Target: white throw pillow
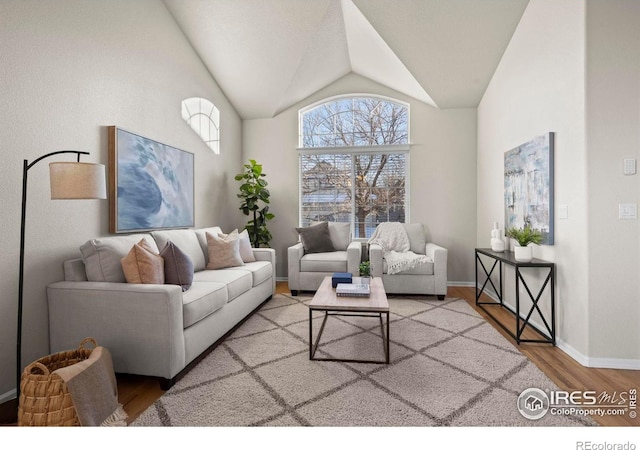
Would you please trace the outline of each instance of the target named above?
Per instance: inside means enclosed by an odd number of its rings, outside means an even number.
[[[233,233],[229,233],[224,239],[220,234],[216,235],[206,232],[209,260],[206,269],[219,269],[245,265],[240,255],[239,248],[239,237],[236,229]]]
[[[249,262],[255,262],[256,260],[252,249],[252,245],[249,238],[248,231],[246,229],[239,233],[239,249],[242,260],[246,263]]]

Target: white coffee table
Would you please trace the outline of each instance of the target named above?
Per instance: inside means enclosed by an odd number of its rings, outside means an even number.
[[[389,349],[389,306],[381,277],[370,278],[370,297],[338,297],[332,285],[332,280],[330,276],[325,278],[309,304],[309,356],[311,360],[334,361],[366,363],[380,363],[389,364],[390,360]],[[344,316],[354,316],[379,318],[385,357],[385,361],[375,360],[353,359],[319,358],[315,356],[327,319],[329,315]],[[313,311],[324,311],[325,315],[315,342],[313,340],[313,319],[312,315]],[[383,321],[383,315],[386,315],[386,330]]]

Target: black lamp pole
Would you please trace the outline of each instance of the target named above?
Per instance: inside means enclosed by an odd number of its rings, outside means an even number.
[[[16,399],[20,400],[20,385],[22,368],[21,357],[22,325],[23,303],[24,258],[25,246],[25,224],[26,214],[27,192],[27,186],[28,170],[40,161],[53,155],[69,153],[77,154],[77,161],[80,162],[80,154],[88,155],[91,153],[87,152],[68,150],[64,150],[46,154],[29,163],[26,159],[24,160],[23,171],[22,205],[21,220],[20,255],[19,280],[18,305],[17,342],[16,366],[17,382],[16,386],[17,392]]]

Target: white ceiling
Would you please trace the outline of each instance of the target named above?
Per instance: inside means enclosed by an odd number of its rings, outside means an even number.
[[[272,117],[349,73],[356,73],[438,108],[477,107],[529,0],[163,0],[167,7],[208,69],[239,113],[245,119]]]

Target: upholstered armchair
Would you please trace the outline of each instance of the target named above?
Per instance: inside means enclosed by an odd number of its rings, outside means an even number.
[[[316,291],[325,277],[337,272],[350,272],[354,276],[359,276],[359,266],[361,261],[362,247],[361,242],[353,242],[349,223],[333,222],[320,222],[306,228],[296,228],[300,236],[300,242],[288,248],[288,284],[292,295],[298,295],[298,291]]]
[[[382,277],[383,284],[387,293],[400,294],[412,294],[435,295],[442,301],[447,293],[447,259],[448,253],[446,249],[433,243],[427,242],[423,224],[402,224],[407,232],[411,251],[420,255],[426,255],[427,262],[409,270],[393,274],[388,274],[388,266],[384,256],[383,248],[375,243],[369,243],[369,253],[371,276],[376,277]]]

